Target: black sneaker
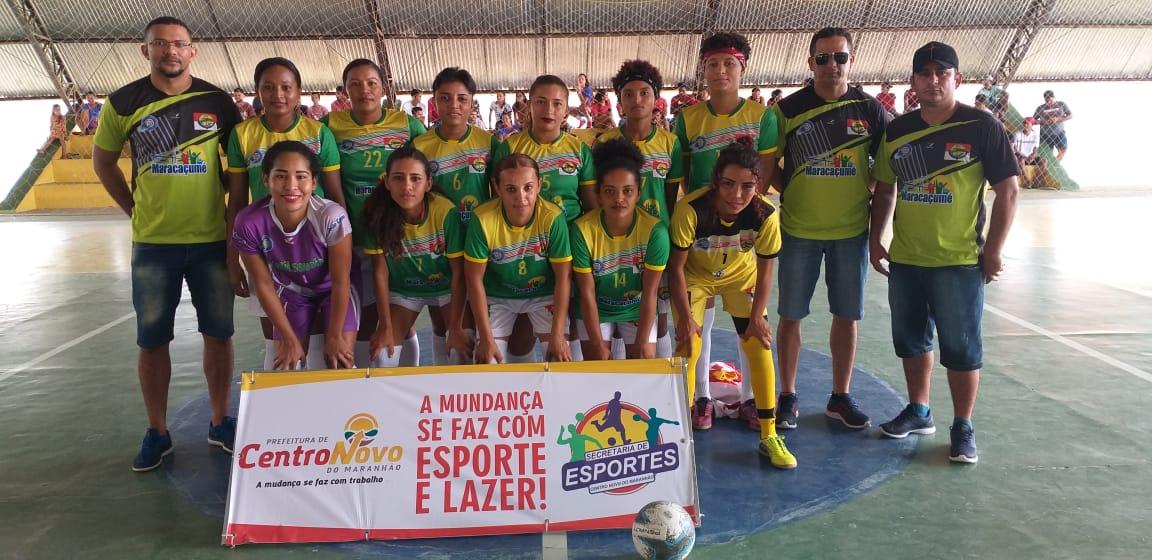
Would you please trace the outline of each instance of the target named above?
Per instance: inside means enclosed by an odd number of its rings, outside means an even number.
[[[919,416],[913,411],[911,403],[902,410],[899,415],[889,422],[880,425],[880,432],[887,437],[900,439],[906,437],[910,434],[926,435],[935,433],[936,430],[931,411],[924,417]]]
[[[173,452],[173,446],[170,434],[161,435],[154,429],[147,429],[146,435],[142,443],[140,451],[133,461],[132,470],[136,472],[145,472],[153,470],[161,465],[164,457]]]
[[[776,427],[783,429],[793,429],[797,428],[798,410],[797,397],[795,393],[789,393],[779,395],[776,412]]]
[[[974,429],[964,424],[954,424],[951,428],[950,433],[951,437],[950,458],[952,462],[973,464],[978,462],[977,449],[975,442]]]
[[[843,423],[846,427],[854,429],[863,429],[870,425],[870,418],[860,410],[855,402],[849,394],[831,395],[827,404],[825,413],[827,417],[838,420]]]
[[[214,425],[210,424],[208,439],[208,443],[222,448],[227,453],[232,454],[234,445],[236,429],[236,422],[235,418],[229,416],[225,416],[219,425]]]

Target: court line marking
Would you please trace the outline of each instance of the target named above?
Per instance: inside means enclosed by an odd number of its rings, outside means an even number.
[[[1152,382],[1152,374],[1073,340],[1039,326],[991,305],[985,304],[984,308],[991,313],[1036,333],[1042,335],[1091,357],[1095,358],[1145,381]]]
[[[5,372],[0,373],[0,383],[14,375],[30,368],[65,351],[113,328],[126,321],[135,317],[135,312],[127,314],[57,347],[42,354]]]

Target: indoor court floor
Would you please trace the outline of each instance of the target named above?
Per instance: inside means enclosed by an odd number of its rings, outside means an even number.
[[[759,559],[1096,558],[1148,558],[1152,529],[1152,251],[1141,240],[1152,216],[1152,191],[1102,191],[1073,193],[1022,191],[1001,280],[987,288],[984,321],[985,365],[975,419],[981,461],[976,465],[951,465],[946,457],[951,408],[944,372],[938,366],[931,395],[939,432],[899,446],[878,438],[875,426],[905,402],[903,376],[891,346],[886,282],[870,272],[856,366],[859,383],[890,391],[887,402],[860,402],[874,420],[868,433],[845,435],[822,422],[829,315],[821,286],[806,323],[800,430],[785,433],[801,464],[795,472],[776,471],[754,460],[755,438],[730,429],[749,455],[746,475],[733,477],[749,489],[705,485],[707,463],[722,451],[697,439],[704,522],[693,558]],[[252,545],[229,550],[219,546],[222,525],[219,481],[193,480],[209,473],[181,468],[199,460],[225,466],[227,459],[203,441],[202,413],[188,420],[196,436],[177,440],[175,458],[155,473],[135,474],[128,468],[146,427],[136,376],[135,327],[130,298],[128,221],[116,213],[79,214],[0,215],[0,513],[0,558],[249,558],[458,557],[461,543],[326,545]],[[194,410],[206,392],[200,368],[201,343],[188,299],[178,312],[169,418]],[[506,540],[468,539],[464,556],[475,559],[494,557],[543,557],[539,535]],[[259,366],[263,347],[256,322],[237,301],[236,369]],[[721,539],[714,528],[779,509],[784,500],[798,500],[788,512]],[[574,534],[567,541],[572,557],[629,557],[627,546],[580,550],[588,541]],[[718,316],[714,359],[733,359],[729,319]],[[845,475],[866,462],[881,470],[855,478]],[[514,553],[488,544],[514,542]],[[610,536],[625,543],[626,531]]]

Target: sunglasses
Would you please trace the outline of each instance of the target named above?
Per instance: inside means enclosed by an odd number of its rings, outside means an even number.
[[[813,55],[813,59],[816,65],[826,65],[831,57],[837,64],[843,65],[847,63],[850,57],[849,52],[837,52],[833,53],[820,53]]]

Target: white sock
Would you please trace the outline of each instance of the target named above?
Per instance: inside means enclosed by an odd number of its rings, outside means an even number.
[[[696,364],[695,393],[698,399],[699,397],[711,398],[710,389],[710,370],[711,358],[710,354],[711,338],[711,332],[713,328],[715,319],[715,307],[705,309],[702,327],[701,339],[701,349],[700,356]]]
[[[399,357],[399,367],[410,367],[419,366],[420,354],[420,345],[417,335],[414,335],[403,341]]]
[[[740,401],[742,403],[748,400],[754,400],[754,395],[751,382],[752,374],[746,354],[742,347],[738,345],[740,361],[739,365],[741,376]]]
[[[473,363],[473,358],[470,356],[464,356],[454,349],[449,349],[449,364],[453,365],[468,364]],[[475,329],[463,329],[464,334],[468,340],[475,341]]]
[[[402,351],[402,346],[394,346],[392,356],[389,357],[386,349],[381,349],[378,356],[372,360],[370,366],[374,368],[392,368],[400,366],[400,358]]]
[[[265,353],[263,365],[263,369],[266,371],[273,371],[276,351],[275,341],[266,339],[265,342]]]
[[[450,361],[446,337],[433,334],[432,338],[433,346],[433,365],[449,365],[455,362]]]
[[[673,349],[672,338],[670,332],[658,338],[656,342],[656,358],[668,358],[672,357],[674,351]]]
[[[354,354],[355,366],[359,368],[369,367],[371,361],[370,354],[370,342],[357,340],[354,345]]]
[[[626,348],[623,339],[617,338],[612,338],[610,346],[612,359],[619,360],[627,359]]]
[[[324,356],[324,350],[326,338],[324,334],[312,334],[309,338],[309,349],[305,361],[305,369],[310,370],[323,370],[328,369]]]
[[[582,352],[582,348],[580,340],[569,341],[571,357],[574,362],[583,361],[584,359]]]

